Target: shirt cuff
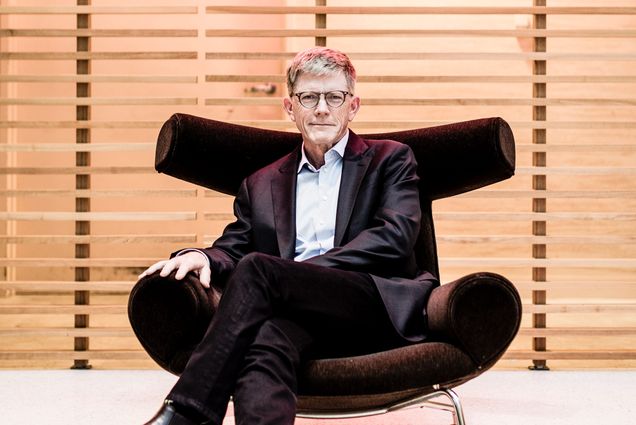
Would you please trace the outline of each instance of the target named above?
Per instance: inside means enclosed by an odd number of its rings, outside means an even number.
[[[186,253],[191,252],[197,252],[204,256],[206,260],[208,266],[211,270],[211,265],[210,260],[207,254],[203,251],[199,249],[193,248],[188,248],[177,252],[176,256],[180,256]]]

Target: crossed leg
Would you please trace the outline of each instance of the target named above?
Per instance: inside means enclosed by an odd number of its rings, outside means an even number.
[[[221,425],[230,397],[234,394],[237,423],[242,425],[293,424],[295,415],[296,373],[302,359],[310,354],[341,356],[375,351],[399,344],[399,338],[393,329],[373,280],[365,273],[336,270],[256,253],[242,259],[229,279],[217,311],[203,339],[192,355],[182,375],[168,396],[176,405],[198,420]]]

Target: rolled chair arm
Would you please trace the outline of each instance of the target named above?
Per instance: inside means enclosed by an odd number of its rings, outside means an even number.
[[[203,336],[217,308],[221,294],[217,288],[204,289],[195,275],[189,274],[182,280],[176,280],[174,276],[175,272],[164,278],[157,272],[139,280],[132,290],[128,301],[128,316],[134,332],[143,347],[154,361],[167,371],[177,375],[181,374],[192,352]]]
[[[518,292],[511,282],[499,274],[482,272],[471,274],[437,288],[432,292],[427,305],[429,328],[433,339],[455,344],[466,352],[479,368],[487,368],[493,365],[504,353],[519,329],[521,318],[521,302]]]

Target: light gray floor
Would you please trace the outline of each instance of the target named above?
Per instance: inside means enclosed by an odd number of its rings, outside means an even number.
[[[636,417],[636,371],[535,372],[525,371],[491,371],[456,389],[462,400],[467,425],[494,425],[498,424],[533,425],[576,425],[635,424]],[[27,425],[40,424],[57,425],[86,424],[90,425],[121,424],[142,424],[154,414],[166,393],[175,381],[174,377],[163,371],[8,371],[0,371],[0,423],[8,425]],[[297,420],[297,425],[447,425],[451,423],[450,413],[441,411],[417,408],[401,412],[361,419],[319,421],[304,419]],[[231,412],[224,425],[234,424]]]

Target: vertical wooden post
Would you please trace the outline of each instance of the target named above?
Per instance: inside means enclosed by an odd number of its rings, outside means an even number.
[[[90,173],[77,173],[75,187],[79,190],[91,188],[91,178]],[[90,128],[76,128],[76,144],[87,144],[91,142],[91,135]],[[77,167],[89,167],[91,163],[90,152],[77,150],[75,163]],[[87,98],[91,96],[91,85],[87,82],[76,82],[76,98]],[[77,105],[76,110],[76,119],[79,122],[91,120],[91,108],[87,105]],[[75,212],[90,212],[90,197],[79,197],[75,197]],[[91,73],[91,64],[89,59],[77,59],[76,64],[77,75],[87,75]],[[75,243],[75,258],[90,258],[90,244],[84,243]],[[76,52],[88,52],[92,49],[90,37],[77,37]],[[90,267],[75,267],[75,281],[82,282],[90,280]],[[90,235],[90,221],[78,220],[75,224],[75,235]],[[88,29],[92,26],[90,14],[77,14],[77,29]],[[88,305],[90,301],[90,291],[75,291],[75,305]],[[87,351],[89,347],[89,337],[76,337],[74,341],[74,351]],[[75,328],[89,328],[89,315],[75,315]],[[87,369],[91,367],[87,359],[76,359],[72,368],[77,369]],[[90,6],[90,0],[77,0],[77,6]]]
[[[323,13],[324,14],[315,14],[315,29],[326,29],[327,25],[327,15]],[[326,46],[326,41],[327,43],[326,37],[315,37],[315,46]],[[327,0],[316,0],[316,6],[327,6]]]
[[[17,121],[17,109],[15,105],[6,105],[0,115],[0,120],[7,121]],[[9,75],[17,73],[17,66],[16,61],[8,60],[10,61],[0,61],[0,75]],[[17,144],[17,128],[8,127],[2,131],[5,144]],[[7,98],[13,98],[17,97],[17,88],[15,83],[9,82],[4,85],[3,90],[0,91],[0,97]],[[1,280],[12,281],[17,281],[17,272],[16,267],[7,266],[2,268]],[[7,152],[3,166],[10,169],[18,165],[18,152]],[[5,186],[7,190],[17,190],[17,175],[8,172],[5,177]],[[0,41],[0,51],[9,52],[14,50],[14,43],[11,37],[3,37]],[[6,243],[4,254],[6,258],[17,258],[17,245],[14,243]],[[5,211],[10,212],[17,212],[17,198],[7,196],[5,199]],[[17,222],[12,220],[6,220],[5,225],[5,231],[7,236],[15,236],[17,233]],[[2,15],[0,18],[0,28],[11,28],[11,19],[10,15]],[[5,297],[10,297],[16,294],[14,289],[0,290],[0,298]]]
[[[534,213],[547,213],[547,200],[543,192],[547,190],[547,178],[545,174],[533,174],[532,183],[535,194],[533,198],[532,207]],[[533,110],[533,119],[534,123],[547,121],[547,109],[545,105],[534,105]],[[543,128],[534,128],[532,138],[533,144],[542,145],[547,144],[547,130]],[[545,220],[533,220],[532,225],[533,236],[547,236],[547,224]],[[537,282],[547,282],[547,267],[532,267],[532,281]],[[532,305],[545,305],[547,301],[547,290],[532,290]],[[545,99],[547,94],[547,83],[533,83],[533,99]],[[532,249],[533,259],[547,259],[547,248],[546,243],[541,244],[533,244]],[[547,156],[545,151],[541,152],[533,152],[533,167],[547,167]],[[533,60],[533,75],[547,75],[547,64],[545,60]],[[533,328],[545,328],[547,324],[547,317],[545,313],[533,313]],[[547,339],[543,337],[533,337],[533,350],[537,352],[545,352],[547,348]],[[534,14],[533,27],[537,29],[547,29],[547,19],[545,14]],[[534,52],[547,52],[547,41],[545,37],[534,37]],[[534,359],[530,370],[548,370],[547,361]],[[534,0],[534,6],[546,6],[546,0]]]

